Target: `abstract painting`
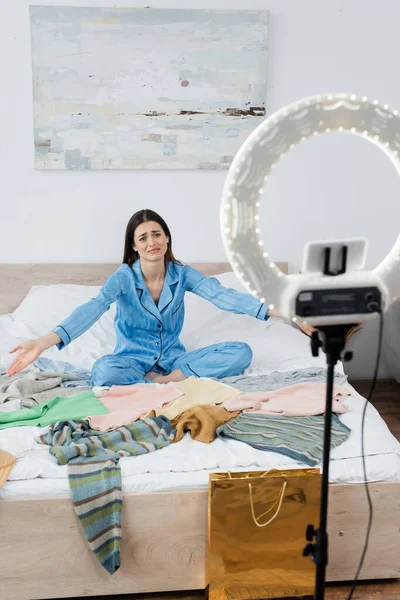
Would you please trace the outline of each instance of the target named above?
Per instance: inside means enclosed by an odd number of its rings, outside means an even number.
[[[265,117],[266,97],[269,13],[265,11],[177,10],[30,6],[33,77],[35,167],[39,169],[227,169],[243,142]]]

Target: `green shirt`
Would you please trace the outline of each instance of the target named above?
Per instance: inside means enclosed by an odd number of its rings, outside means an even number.
[[[22,426],[37,426],[41,427],[52,424],[59,421],[65,421],[85,419],[89,416],[104,414],[109,412],[91,391],[84,393],[70,397],[56,397],[31,408],[7,412],[0,412],[0,429]]]

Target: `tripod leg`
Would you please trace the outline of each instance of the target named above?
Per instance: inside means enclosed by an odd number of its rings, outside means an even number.
[[[320,517],[319,528],[316,533],[316,540],[315,545],[316,547],[315,560],[317,566],[316,573],[316,600],[323,600],[324,598],[326,567],[328,563],[328,544],[327,523],[328,501],[329,466],[331,438],[332,405],[333,393],[334,371],[334,364],[329,364],[328,369],[326,399],[326,406],[324,426],[324,443],[323,466],[321,492]]]
[[[324,424],[323,465],[321,488],[320,515],[319,528],[315,531],[312,525],[308,526],[306,535],[308,542],[315,537],[315,543],[307,544],[302,555],[311,554],[316,565],[315,600],[324,600],[324,596],[326,569],[328,562],[328,542],[327,525],[328,503],[329,466],[330,454],[333,391],[334,383],[334,368],[340,357],[345,345],[346,335],[352,325],[341,325],[337,326],[319,327],[322,339],[322,346],[326,354],[328,370],[327,377],[326,403]]]

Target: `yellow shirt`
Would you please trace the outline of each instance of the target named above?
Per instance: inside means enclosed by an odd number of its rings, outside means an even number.
[[[174,385],[180,388],[185,394],[174,401],[168,406],[155,410],[156,416],[164,415],[171,420],[175,418],[189,408],[202,405],[217,405],[232,397],[243,393],[239,390],[231,387],[214,380],[206,378],[198,378],[193,376],[179,382],[174,382]]]

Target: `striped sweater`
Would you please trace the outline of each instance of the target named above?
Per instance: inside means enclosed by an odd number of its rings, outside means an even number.
[[[140,455],[160,449],[170,444],[174,437],[175,433],[170,422],[165,416],[145,418],[132,424],[105,433],[90,429],[87,421],[79,421],[59,422],[52,426],[47,433],[41,436],[38,441],[51,446],[50,453],[54,455],[60,465],[68,464],[68,477],[74,508],[93,553],[102,566],[112,575],[120,566],[121,519],[122,501],[121,475],[119,463],[119,457]]]
[[[257,449],[279,453],[311,466],[315,466],[322,460],[323,452],[324,415],[300,417],[271,416],[258,413],[244,413],[217,429],[217,436],[223,439],[232,439],[246,443]],[[334,448],[347,440],[351,431],[347,426],[342,423],[336,415],[332,415],[331,438],[331,448]]]

